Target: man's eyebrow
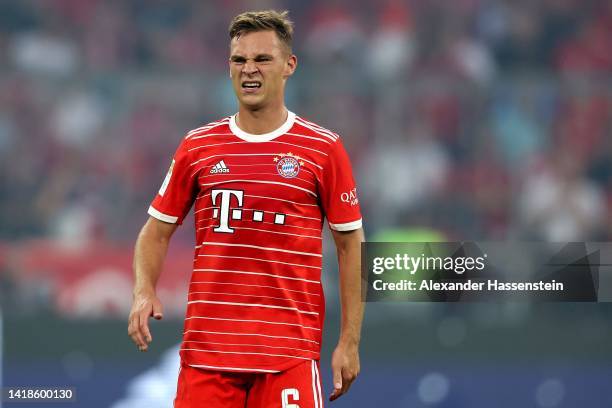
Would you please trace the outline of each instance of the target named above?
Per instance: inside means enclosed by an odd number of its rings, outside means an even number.
[[[274,55],[268,54],[258,54],[252,59],[256,60],[261,59],[272,59]],[[235,55],[230,56],[230,60],[233,61],[242,61],[247,59],[247,58],[241,55],[239,55],[235,54]]]

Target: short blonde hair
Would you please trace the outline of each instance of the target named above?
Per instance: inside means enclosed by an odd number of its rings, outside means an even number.
[[[239,14],[231,22],[229,28],[229,33],[230,39],[237,38],[244,34],[252,32],[273,30],[284,45],[285,45],[290,52],[292,48],[293,26],[293,22],[288,17],[289,12],[287,10],[280,12],[273,10],[267,10],[263,11],[250,11]]]

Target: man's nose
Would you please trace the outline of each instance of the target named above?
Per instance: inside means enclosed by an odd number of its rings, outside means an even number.
[[[247,60],[243,66],[243,73],[248,74],[252,74],[258,71],[256,64],[253,60]]]

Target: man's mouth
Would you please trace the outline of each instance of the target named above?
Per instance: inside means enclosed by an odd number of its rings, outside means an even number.
[[[262,83],[259,81],[243,81],[241,85],[243,89],[257,89],[261,87]]]

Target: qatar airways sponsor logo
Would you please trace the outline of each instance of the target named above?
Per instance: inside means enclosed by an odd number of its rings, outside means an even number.
[[[341,193],[340,196],[341,201],[344,203],[350,204],[350,206],[354,206],[358,204],[359,202],[358,198],[357,197],[357,190],[358,189],[354,188],[350,190],[351,191]]]

